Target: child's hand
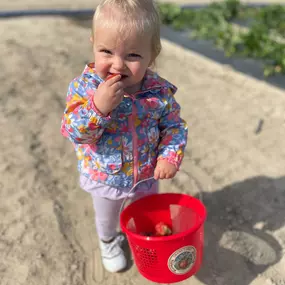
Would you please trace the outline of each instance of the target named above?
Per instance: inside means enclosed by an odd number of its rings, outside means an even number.
[[[93,97],[93,101],[96,107],[102,114],[106,116],[114,109],[118,106],[123,99],[124,93],[123,87],[123,83],[120,81],[121,77],[121,75],[116,75],[105,82],[100,84]]]
[[[162,160],[158,160],[157,163],[154,173],[154,177],[156,180],[161,179],[166,179],[173,178],[175,175],[177,171],[177,170],[176,166],[170,163],[165,159],[160,159]]]

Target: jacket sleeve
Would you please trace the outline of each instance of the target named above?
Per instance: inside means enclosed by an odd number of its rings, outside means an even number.
[[[166,105],[163,113],[161,118],[159,122],[160,134],[160,140],[159,149],[158,160],[165,159],[169,162],[173,164],[179,169],[184,155],[184,150],[186,146],[187,142],[188,130],[187,124],[180,116],[180,105],[176,101],[173,94],[169,94],[163,98]]]
[[[111,117],[104,117],[96,108],[93,102],[93,98],[94,92],[91,88],[88,88],[88,83],[81,77],[80,77],[73,80],[69,85],[66,100],[66,106],[63,117],[61,123],[61,131],[62,135],[68,138],[74,143],[81,144],[87,144],[94,143],[100,138],[104,131],[104,130],[110,123]]]

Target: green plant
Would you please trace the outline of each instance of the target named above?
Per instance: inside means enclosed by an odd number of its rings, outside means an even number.
[[[182,30],[191,29],[194,37],[212,40],[216,46],[224,50],[226,56],[241,55],[264,60],[265,66],[263,75],[268,76],[277,73],[281,73],[285,74],[285,41],[279,38],[284,35],[285,27],[285,7],[278,5],[272,5],[261,8],[248,8],[243,5],[237,0],[226,0],[225,2],[213,3],[204,8],[196,10],[182,9],[176,5],[172,4],[159,4],[162,21],[163,23],[171,26],[175,29]],[[251,26],[247,29],[238,29],[232,22],[238,19],[251,20]]]
[[[162,4],[158,5],[159,10],[161,19],[164,24],[173,24],[173,23],[177,18],[181,17],[181,13],[182,9],[178,6],[174,4],[168,3],[164,4]]]
[[[263,24],[266,29],[269,30],[273,30],[279,33],[284,36],[285,36],[285,7],[281,5],[272,5],[260,10],[260,12],[256,15],[256,19],[259,23]]]

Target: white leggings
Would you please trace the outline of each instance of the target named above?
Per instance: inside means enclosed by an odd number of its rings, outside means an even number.
[[[118,223],[119,221],[119,214],[120,208],[124,199],[116,200],[112,200],[105,198],[97,196],[93,196],[92,194],[93,203],[95,214],[95,221],[97,232],[98,235],[101,240],[103,240],[107,241],[111,239],[116,235]]]
[[[95,213],[95,223],[98,236],[101,240],[107,241],[111,239],[116,236],[117,232],[117,228],[119,223],[119,214],[120,208],[124,200],[122,199],[114,200],[102,197],[96,195],[96,191],[92,192],[88,192],[92,195],[94,209]],[[132,201],[136,200],[145,196],[159,192],[158,191],[158,183],[156,183],[147,191],[139,191],[139,193],[136,193]]]

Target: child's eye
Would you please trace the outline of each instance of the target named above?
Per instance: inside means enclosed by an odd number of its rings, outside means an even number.
[[[142,57],[138,54],[132,53],[127,56],[131,57],[135,57],[140,58]]]
[[[111,51],[110,51],[106,49],[102,49],[101,51],[100,49],[100,52],[108,54],[112,54]]]

